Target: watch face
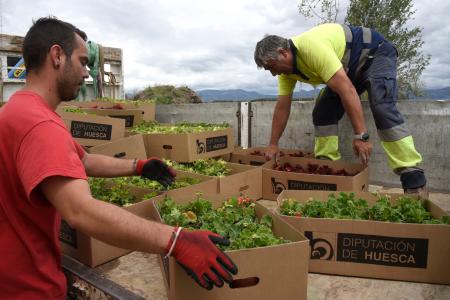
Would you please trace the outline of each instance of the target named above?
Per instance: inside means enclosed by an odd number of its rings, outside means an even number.
[[[370,136],[369,135],[368,133],[363,133],[362,137],[360,138],[364,141],[368,141]]]

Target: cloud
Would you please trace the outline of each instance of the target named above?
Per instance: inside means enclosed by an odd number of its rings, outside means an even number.
[[[128,1],[110,0],[92,1],[82,0],[71,2],[51,0],[1,1],[2,32],[24,36],[33,19],[51,14],[72,23],[86,32],[91,39],[105,46],[123,48],[123,59],[124,83],[126,89],[136,89],[155,84],[187,85],[195,89],[208,88],[238,88],[263,92],[277,93],[277,80],[268,72],[257,69],[253,59],[254,45],[267,33],[290,37],[298,34],[315,25],[316,20],[307,20],[298,13],[297,0],[238,0],[216,1],[204,0],[188,1],[176,0]],[[431,63],[424,73],[422,78],[428,87],[450,86],[450,51],[448,51],[448,38],[450,31],[446,14],[450,11],[450,2],[431,0],[426,2],[418,1],[414,5],[417,11],[410,25],[424,26],[423,35],[425,43],[422,51],[432,56]],[[345,13],[349,1],[341,1],[340,13]]]

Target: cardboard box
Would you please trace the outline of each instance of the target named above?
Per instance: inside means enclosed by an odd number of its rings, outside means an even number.
[[[92,101],[78,101],[72,100],[74,101],[68,101],[60,102],[57,108],[58,109],[69,106],[69,107],[82,108],[94,108],[98,107],[98,101],[90,100]]]
[[[231,162],[256,166],[260,166],[266,163],[267,161],[264,155],[265,151],[266,151],[267,147],[252,147],[254,148],[240,149],[236,150],[231,154],[230,159]],[[312,158],[313,154],[309,152],[301,150],[291,149],[279,149],[282,153],[281,157],[288,156],[291,154],[297,153],[300,151],[302,151],[306,158]],[[254,151],[259,151],[263,155],[252,155],[251,153],[256,152]]]
[[[119,118],[125,120],[125,127],[132,127],[142,123],[143,121],[143,117],[144,111],[140,109],[106,109],[84,108],[80,108],[84,111],[90,114],[93,114],[101,116],[108,116],[114,118]]]
[[[155,103],[149,103],[137,102],[137,108],[142,109],[144,112],[143,117],[144,121],[155,121],[155,117],[156,107]],[[136,106],[136,104],[132,103],[127,103],[126,107],[130,109],[132,105]]]
[[[243,299],[247,300],[292,299],[307,299],[307,271],[309,247],[307,240],[298,232],[270,211],[257,203],[256,208],[258,218],[267,214],[273,217],[273,231],[275,235],[293,241],[287,244],[265,247],[229,251],[225,252],[235,263],[238,267],[238,274],[234,276],[233,289],[226,284],[221,288],[214,288],[210,291],[201,288],[176,262],[173,258],[160,260],[161,266],[168,291],[168,299],[173,300],[179,299],[188,300],[194,299],[211,300],[233,299],[238,300]],[[171,196],[177,203],[186,203],[195,199],[195,195],[177,192]],[[219,195],[204,195],[205,198],[212,200],[214,206],[218,208],[228,196],[221,194]],[[154,203],[163,200],[162,196],[154,198],[152,214],[156,221],[161,219]],[[247,282],[249,283],[244,287],[236,288],[241,284]]]
[[[221,130],[196,133],[162,134],[158,133],[150,134],[143,134],[147,152],[147,156],[155,156],[165,158],[179,162],[192,162],[198,159],[202,159],[214,157],[233,152],[233,135],[232,128],[227,128]]]
[[[87,151],[94,154],[101,154],[118,158],[131,159],[137,158],[138,159],[147,159],[144,142],[143,138],[141,134],[138,134],[123,138],[107,143],[89,148]]]
[[[155,108],[156,106],[154,102],[146,102],[130,100],[121,100],[114,102],[110,101],[94,100],[91,101],[75,101],[61,102],[59,106],[69,106],[83,108],[94,108],[92,109],[101,108],[108,109],[113,107],[115,104],[119,104],[125,109],[138,109],[143,110],[143,121],[155,121]]]
[[[341,161],[320,160],[314,159],[290,157],[283,157],[279,159],[281,164],[288,162],[292,165],[300,165],[307,168],[308,163],[317,164],[320,166],[327,165],[335,170],[344,169],[348,172],[357,175],[351,176],[322,175],[288,172],[273,170],[274,161],[269,161],[263,165],[263,199],[276,200],[281,191],[286,189],[291,190],[328,190],[333,191],[340,190],[363,191],[367,191],[368,187],[369,172],[367,167],[365,167],[361,164],[348,163]]]
[[[102,144],[122,138],[125,136],[125,120],[121,119],[100,116],[76,113],[61,112],[60,115],[73,137],[83,146],[94,146]]]
[[[224,194],[245,194],[245,195],[255,199],[260,199],[262,196],[262,168],[248,165],[244,165],[227,162],[226,165],[230,169],[230,173],[226,176],[213,176],[201,175],[210,178],[215,178],[218,180],[217,193]],[[197,173],[187,172],[185,173],[200,175]],[[177,170],[178,173],[182,171]]]
[[[225,194],[238,194],[242,193],[252,198],[258,199],[262,197],[262,168],[248,165],[244,165],[232,163],[227,163],[227,165],[231,170],[230,174],[223,177],[219,177],[218,184],[218,193]]]
[[[361,220],[326,219],[284,216],[280,215],[282,219],[288,222],[310,239],[311,251],[311,258],[309,266],[310,272],[398,280],[445,284],[450,284],[450,261],[448,257],[450,250],[450,225],[420,224],[397,223]],[[281,193],[277,200],[280,206],[284,198],[294,198],[304,203],[311,197],[325,202],[331,192],[323,191],[294,191],[286,190]],[[432,202],[426,201],[429,210],[435,218],[440,218],[447,214]],[[376,202],[377,196],[367,192],[355,192],[355,196],[367,200],[370,206]],[[403,194],[390,194],[393,201]]]
[[[154,121],[155,119],[155,115],[156,107],[155,102],[145,102],[137,100],[128,100],[116,101],[115,103],[106,101],[100,101],[102,100],[98,101],[97,100],[98,107],[101,108],[109,108],[113,106],[115,104],[119,104],[125,109],[136,109],[143,110],[143,120],[146,121]]]
[[[94,267],[112,260],[128,253],[132,252],[132,250],[119,248],[108,244],[89,236],[70,227],[63,219],[61,223],[60,239],[62,252],[67,255],[89,266]],[[194,194],[197,192],[212,193],[216,193],[217,185],[217,179],[211,179],[205,176],[180,171],[178,176],[183,177],[192,177],[202,179],[201,183],[183,188],[166,191],[165,194],[169,196],[175,192],[179,192],[189,194]],[[136,215],[146,219],[150,219],[152,209],[151,206],[151,200],[145,200],[122,208]],[[129,187],[130,193],[136,196],[138,200],[153,191],[149,189]]]

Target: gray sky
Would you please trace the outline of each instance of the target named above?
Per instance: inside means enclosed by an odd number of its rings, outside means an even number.
[[[267,33],[288,36],[297,35],[315,24],[316,20],[307,20],[297,12],[298,0],[228,0],[224,1],[204,0],[185,1],[181,0],[123,1],[114,0],[88,1],[84,0],[72,1],[41,0],[30,1],[0,0],[1,32],[7,34],[24,35],[34,19],[52,14],[65,21],[72,23],[87,33],[89,38],[105,46],[123,48],[124,62],[125,86],[126,90],[139,89],[149,85],[161,84],[186,85],[194,89],[243,89],[275,94],[277,82],[268,72],[257,69],[253,59],[254,44]],[[423,26],[424,52],[432,56],[430,64],[421,77],[429,89],[450,86],[450,28],[449,24],[450,2],[434,0],[416,1],[414,6],[417,11],[411,24]],[[341,11],[345,13],[347,1],[341,1]],[[308,89],[308,84],[300,87]]]

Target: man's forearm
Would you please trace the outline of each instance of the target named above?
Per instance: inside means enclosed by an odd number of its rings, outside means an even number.
[[[349,118],[353,128],[355,134],[359,134],[367,131],[364,118],[361,102],[358,95],[354,89],[353,89],[347,93],[343,96],[341,96],[341,100],[345,110]]]
[[[163,253],[169,241],[173,228],[164,224],[153,222],[137,216],[123,209],[116,206],[99,200],[92,199],[88,202],[83,204],[91,206],[87,209],[81,209],[79,216],[73,216],[71,222],[73,227],[90,236],[92,236],[107,243],[121,248],[154,253]]]
[[[39,186],[46,197],[61,215],[64,220],[68,222],[70,226],[88,235],[118,247],[132,250],[145,251],[155,253],[163,253],[173,231],[173,228],[167,225],[149,221],[143,218],[137,216],[121,208],[106,202],[94,199],[91,195],[90,189],[86,180],[67,178],[68,177],[52,176],[44,180]]]
[[[97,177],[111,177],[130,176],[135,174],[135,167],[134,160],[126,159],[120,159],[98,154],[85,154],[85,157],[83,158],[83,162],[88,176]]]
[[[288,105],[279,101],[277,103],[275,107],[273,116],[271,134],[270,141],[270,145],[278,145],[278,142],[282,135],[285,129],[290,113],[290,99]]]

